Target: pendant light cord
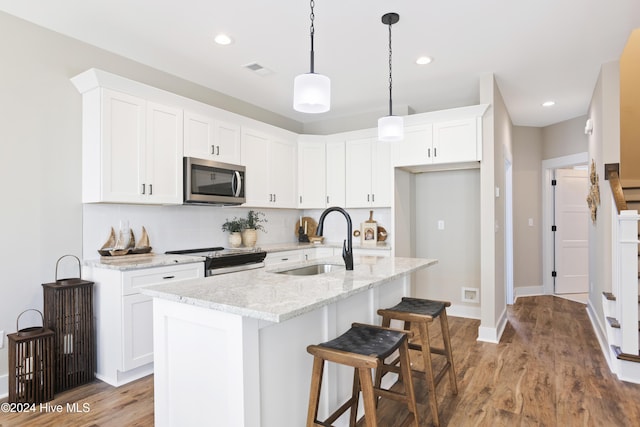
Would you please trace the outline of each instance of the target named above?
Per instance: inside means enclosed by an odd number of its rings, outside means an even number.
[[[392,33],[391,29],[392,25],[390,21],[388,28],[389,26],[389,116],[392,116]]]
[[[311,42],[310,63],[310,73],[314,73],[314,35],[315,31],[314,22],[315,17],[314,12],[315,2],[314,0],[310,0],[310,10],[311,8],[310,17],[311,24],[310,27],[310,38]]]

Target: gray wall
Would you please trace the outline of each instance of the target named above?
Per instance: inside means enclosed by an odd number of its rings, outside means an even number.
[[[546,160],[588,151],[587,138],[584,132],[585,125],[587,118],[586,116],[579,116],[579,117],[542,128],[542,160]]]
[[[519,296],[518,288],[542,286],[542,236],[541,175],[542,139],[543,129],[531,127],[514,127],[513,166],[513,208],[514,278],[514,295]],[[533,219],[533,226],[529,226],[529,218]]]

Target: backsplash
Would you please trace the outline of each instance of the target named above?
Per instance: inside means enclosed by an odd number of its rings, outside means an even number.
[[[168,250],[188,249],[218,246],[228,247],[228,233],[221,231],[221,225],[227,218],[244,217],[251,208],[239,207],[220,207],[184,205],[176,206],[157,206],[114,204],[84,204],[83,209],[83,259],[94,259],[100,257],[97,251],[107,240],[111,226],[117,232],[121,220],[127,221],[138,240],[143,225],[147,230],[154,253],[163,253]],[[308,216],[318,220],[323,210],[271,209],[253,208],[265,213],[267,233],[258,232],[258,245],[292,242],[296,241],[295,228],[300,215]],[[337,213],[331,213],[326,217],[324,234],[327,241],[340,242],[345,238],[346,226],[343,216]],[[350,209],[354,230],[359,229],[360,223],[369,218],[369,209]],[[374,219],[389,230],[391,223],[390,209],[374,209]],[[354,238],[354,244],[359,243],[359,239]]]

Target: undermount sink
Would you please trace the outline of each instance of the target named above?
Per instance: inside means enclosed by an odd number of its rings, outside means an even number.
[[[346,269],[344,265],[331,264],[314,264],[290,269],[276,272],[276,273],[281,274],[293,275],[302,276],[308,276],[322,274]]]

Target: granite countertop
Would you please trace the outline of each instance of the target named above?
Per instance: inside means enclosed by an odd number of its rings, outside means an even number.
[[[155,297],[272,322],[281,322],[391,281],[404,275],[436,263],[434,259],[365,256],[354,256],[354,271],[340,270],[313,276],[293,276],[276,273],[283,270],[322,263],[344,265],[342,258],[337,256],[276,267],[252,270],[173,283],[155,285],[141,288],[141,293]]]
[[[130,255],[107,257],[102,257],[99,259],[89,260],[85,260],[84,264],[92,267],[119,270],[131,270],[174,265],[200,262],[204,262],[205,258],[200,256],[195,256],[171,254],[162,254],[148,253],[150,254]]]

